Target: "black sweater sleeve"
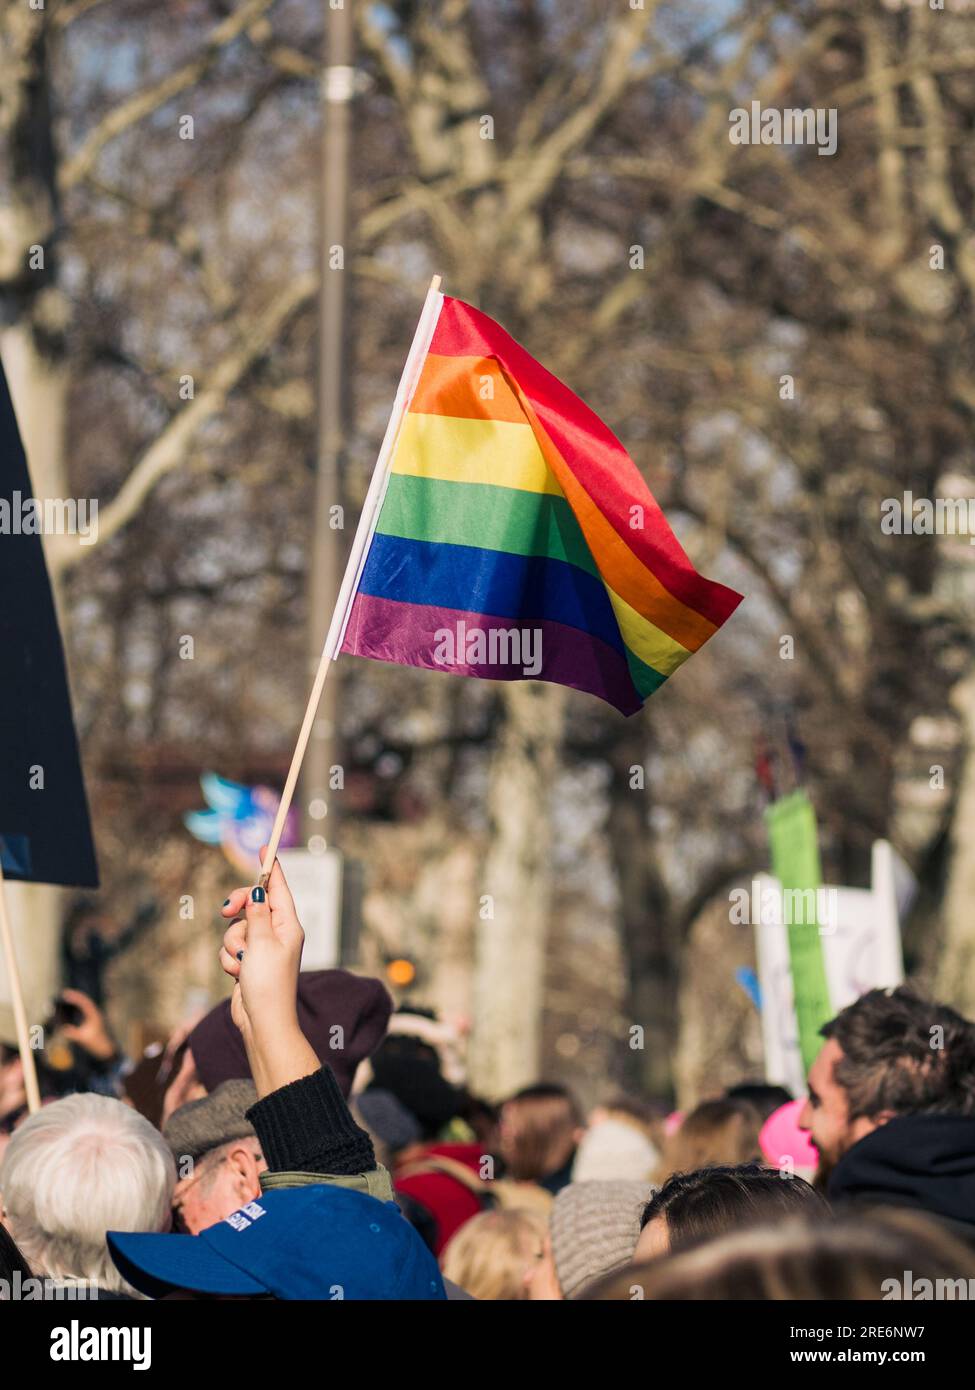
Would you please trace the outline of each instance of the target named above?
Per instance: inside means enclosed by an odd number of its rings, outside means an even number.
[[[270,1171],[305,1172],[327,1175],[349,1175],[369,1171],[377,1166],[370,1136],[356,1124],[330,1067],[324,1063],[320,1070],[281,1088],[260,1100],[247,1111],[247,1117],[255,1129]]]

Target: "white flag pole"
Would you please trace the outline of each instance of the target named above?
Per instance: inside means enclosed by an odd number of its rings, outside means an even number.
[[[378,520],[388,483],[390,468],[401,425],[415,390],[442,306],[441,277],[437,275],[432,279],[398,387],[386,431],[364,503],[331,619],[320,660],[262,866],[259,885],[266,887],[275,858],[331,663],[339,654],[355,596]]]

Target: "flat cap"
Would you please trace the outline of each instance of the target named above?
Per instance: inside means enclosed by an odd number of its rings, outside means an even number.
[[[255,1136],[255,1130],[246,1117],[246,1111],[257,1102],[256,1086],[251,1080],[233,1079],[222,1083],[210,1094],[203,1098],[186,1104],[175,1111],[163,1127],[163,1136],[177,1161],[187,1157],[196,1162],[210,1151],[236,1139]]]

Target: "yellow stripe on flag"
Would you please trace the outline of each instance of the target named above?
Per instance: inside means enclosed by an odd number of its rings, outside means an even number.
[[[690,654],[688,650],[642,616],[607,585],[607,591],[625,644],[646,664],[667,677],[684,662]]]
[[[494,419],[471,419],[409,412],[403,420],[392,465],[393,473],[452,482],[488,484],[531,492],[563,496],[562,489],[546,462],[530,425]]]

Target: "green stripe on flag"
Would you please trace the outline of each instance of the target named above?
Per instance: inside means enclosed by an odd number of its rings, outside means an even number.
[[[798,791],[771,804],[766,813],[773,871],[785,895],[793,890],[792,902],[799,901],[796,892],[820,888],[822,881],[815,812],[806,793]],[[800,921],[786,924],[800,1046],[804,1069],[808,1071],[822,1043],[818,1030],[832,1017],[819,924]]]
[[[378,528],[381,533],[415,541],[461,545],[530,557],[542,557],[565,561],[597,577],[599,573],[575,515],[564,497],[518,490],[500,486],[429,479],[393,473],[390,478]]]

